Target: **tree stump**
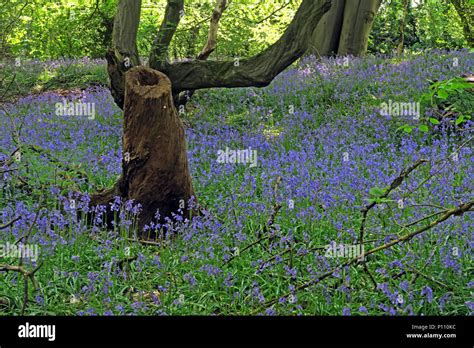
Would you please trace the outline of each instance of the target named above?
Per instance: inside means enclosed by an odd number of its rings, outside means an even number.
[[[185,136],[183,124],[179,118],[172,99],[171,82],[165,74],[149,68],[140,66],[130,69],[125,75],[125,87],[122,174],[118,181],[112,189],[91,196],[91,206],[107,205],[108,221],[111,222],[110,204],[117,195],[124,200],[132,199],[141,204],[142,208],[138,218],[138,225],[139,231],[143,231],[144,226],[155,220],[155,216],[158,210],[160,217],[159,223],[164,223],[165,217],[169,217],[180,208],[185,215],[189,214],[187,202],[194,194],[187,157]]]

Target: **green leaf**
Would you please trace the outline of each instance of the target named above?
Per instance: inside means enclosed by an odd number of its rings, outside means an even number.
[[[439,98],[444,99],[446,99],[449,95],[445,90],[439,89],[441,90],[438,90],[437,94]]]
[[[381,204],[382,203],[390,203],[395,202],[395,200],[387,198],[378,198],[376,199],[377,203]]]
[[[463,122],[465,121],[464,116],[465,115],[461,115],[456,119],[455,124],[458,125]]]
[[[420,125],[419,128],[420,131],[424,132],[428,132],[429,129],[427,125]]]
[[[373,196],[378,197],[382,196],[385,192],[385,189],[377,187],[373,187],[369,190],[369,194]]]
[[[401,126],[397,129],[397,131],[402,130],[408,133],[411,133],[412,129],[412,127],[407,124],[405,124]]]
[[[431,118],[433,117],[429,118],[429,120],[432,124],[437,125],[440,123],[436,118]]]

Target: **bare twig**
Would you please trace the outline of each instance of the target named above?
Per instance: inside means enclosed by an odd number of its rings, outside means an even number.
[[[474,201],[471,201],[449,210],[436,220],[425,226],[413,232],[406,234],[399,238],[383,245],[372,249],[360,256],[353,258],[323,274],[316,279],[309,281],[298,286],[292,292],[288,292],[282,296],[268,301],[263,304],[264,307],[269,307],[278,302],[279,298],[286,298],[292,294],[293,292],[302,290],[319,283],[325,279],[331,277],[336,271],[360,261],[360,259],[375,253],[389,248],[400,243],[408,241],[414,237],[430,229],[443,222],[452,216],[460,216],[471,209],[474,205]]]
[[[0,171],[0,174],[4,174],[10,172],[16,171],[19,169],[17,168],[13,168],[9,169]]]
[[[401,172],[398,177],[395,178],[390,185],[381,196],[377,197],[382,199],[387,197],[391,192],[400,186],[405,178],[413,171],[419,166],[424,163],[429,162],[425,159],[421,159],[416,161],[413,165],[406,169]],[[367,217],[369,211],[378,204],[376,200],[371,203],[367,205],[361,210],[362,216],[362,220],[359,233],[359,243],[362,244],[364,243],[365,224]]]
[[[409,265],[405,265],[409,268],[415,273],[420,276],[421,276],[446,289],[451,290],[452,290],[449,286],[425,274],[413,267]],[[414,279],[416,279],[415,277]]]
[[[39,284],[35,277],[35,273],[41,268],[42,264],[41,262],[37,267],[30,271],[25,268],[25,267],[21,265],[17,266],[6,264],[0,264],[0,272],[4,271],[7,272],[16,272],[22,274],[24,281],[24,290],[23,299],[24,299],[21,311],[21,315],[23,315],[26,309],[28,302],[28,281],[31,281],[33,285],[35,291],[39,291]]]
[[[9,222],[3,225],[0,225],[0,230],[5,229],[14,224],[14,223],[22,218],[23,217],[19,216],[15,218]]]
[[[240,251],[238,255],[248,250],[254,246],[269,238],[271,236],[265,236],[258,239],[245,247]],[[237,255],[235,255],[231,257],[223,264],[227,264],[237,257]]]

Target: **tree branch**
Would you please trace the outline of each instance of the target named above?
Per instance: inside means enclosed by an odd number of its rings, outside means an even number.
[[[332,0],[303,0],[292,21],[280,39],[264,51],[251,58],[232,61],[199,61],[179,62],[165,65],[161,71],[167,75],[173,83],[173,94],[186,90],[192,90],[216,87],[263,87],[268,85],[277,75],[305,53],[309,46],[314,31],[321,18],[330,8]]]
[[[216,0],[215,8],[214,8],[210,23],[207,41],[200,53],[198,55],[197,60],[207,60],[210,54],[215,50],[217,43],[217,35],[219,24],[220,19],[227,5],[227,0]]]
[[[397,239],[380,246],[372,249],[360,256],[353,258],[323,274],[316,279],[307,282],[295,287],[293,292],[288,292],[279,298],[275,298],[264,303],[264,307],[269,307],[277,303],[280,298],[286,298],[296,291],[300,291],[318,283],[327,278],[332,276],[334,272],[358,262],[363,258],[369,255],[389,248],[399,243],[407,241],[420,234],[432,228],[446,220],[452,216],[460,216],[471,209],[474,205],[474,201],[471,201],[449,210],[438,219],[423,227],[411,233],[409,233]]]
[[[379,198],[385,198],[394,190],[401,185],[404,179],[413,171],[419,166],[424,163],[429,162],[425,159],[421,159],[416,161],[412,166],[402,171],[397,178],[394,179],[390,185],[385,191]],[[373,201],[373,202],[367,205],[361,210],[362,216],[362,220],[359,232],[359,243],[364,245],[364,240],[365,224],[367,217],[368,213],[371,209],[377,205],[377,201]]]
[[[19,216],[15,218],[9,222],[3,225],[0,225],[0,230],[5,229],[12,225],[17,221],[23,218],[20,216]]]
[[[150,67],[156,70],[160,70],[166,64],[168,49],[179,23],[181,18],[184,13],[184,0],[168,0],[163,21],[153,43],[150,54],[149,63]]]
[[[210,23],[209,28],[208,37],[206,42],[203,48],[196,58],[199,60],[207,60],[210,54],[215,50],[217,43],[217,35],[219,24],[220,19],[227,6],[227,0],[216,0],[215,7],[212,14]],[[192,96],[194,94],[194,90],[189,90],[180,94],[175,97],[175,105],[186,105],[186,104]]]

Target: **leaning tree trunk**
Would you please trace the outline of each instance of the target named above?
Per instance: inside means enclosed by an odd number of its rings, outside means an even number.
[[[136,38],[138,30],[141,10],[141,0],[124,0],[118,2],[117,9],[117,13],[114,19],[112,38],[112,48],[106,53],[108,76],[109,74],[111,88],[110,89],[112,96],[119,107],[123,109],[124,97],[124,77],[127,70],[134,66],[140,65],[140,61],[137,47]]]
[[[335,55],[348,55],[361,56],[366,53],[368,44],[368,39],[375,17],[383,0],[333,0],[331,8],[322,18],[317,27],[312,39],[310,53],[320,56]]]
[[[158,210],[161,220],[157,222],[164,223],[163,217],[169,217],[181,208],[186,216],[189,212],[187,211],[188,201],[194,194],[187,158],[184,128],[174,106],[171,93],[171,83],[166,75],[150,68],[142,67],[134,67],[125,74],[124,124],[123,145],[122,175],[114,187],[108,191],[94,195],[91,199],[91,205],[109,205],[117,195],[123,199],[132,199],[141,204],[142,209],[138,217],[138,227],[141,232],[144,226],[153,221]],[[108,211],[108,222],[113,212]]]

